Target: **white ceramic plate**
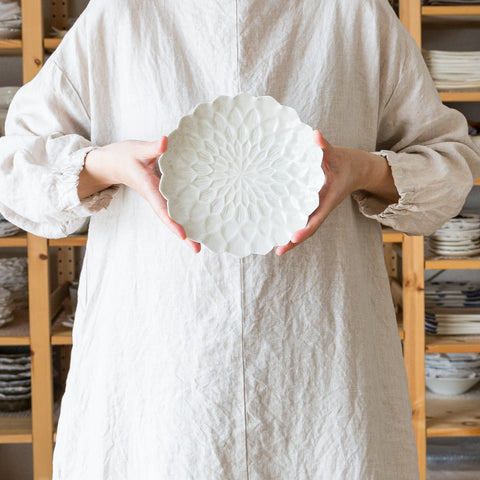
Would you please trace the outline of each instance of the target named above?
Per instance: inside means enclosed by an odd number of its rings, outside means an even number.
[[[305,227],[309,216],[319,205],[319,192],[325,181],[322,165],[323,151],[314,141],[312,128],[302,123],[294,109],[282,105],[270,96],[256,97],[243,93],[234,97],[222,96],[212,102],[198,105],[191,114],[182,118],[177,128],[169,136],[167,151],[158,159],[161,173],[160,190],[167,200],[169,216],[184,227],[188,238],[203,244],[214,252],[228,252],[240,258],[250,254],[266,254],[275,246],[287,244],[294,232]]]

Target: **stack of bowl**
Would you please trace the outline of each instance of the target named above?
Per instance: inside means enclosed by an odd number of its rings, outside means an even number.
[[[6,87],[0,87],[0,136],[5,135],[5,122],[9,106],[19,88],[19,87],[8,86]]]
[[[477,384],[480,380],[480,354],[476,353],[450,353],[442,354],[439,353],[435,354],[425,354],[425,378],[426,386],[433,392],[444,395],[456,395],[464,393]]]

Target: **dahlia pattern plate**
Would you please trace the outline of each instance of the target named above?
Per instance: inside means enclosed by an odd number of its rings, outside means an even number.
[[[325,181],[322,165],[323,151],[314,141],[312,127],[302,123],[294,109],[282,105],[270,96],[256,97],[243,93],[234,97],[222,96],[210,103],[199,104],[191,114],[182,118],[177,128],[169,135],[167,150],[158,160],[161,173],[160,190],[166,199],[170,217],[183,226],[188,237],[204,245],[213,252],[228,252],[240,258],[250,254],[267,254],[274,246],[287,244],[293,233],[306,225],[309,215],[318,207],[320,190]]]

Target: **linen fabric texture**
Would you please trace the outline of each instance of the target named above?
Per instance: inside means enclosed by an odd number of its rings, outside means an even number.
[[[6,136],[0,139],[0,210],[10,222],[38,235],[57,239],[73,232],[91,215],[89,235],[80,281],[70,369],[62,402],[53,461],[53,480],[296,480],[417,480],[417,457],[405,367],[383,259],[380,223],[410,234],[430,234],[459,211],[480,170],[479,153],[469,139],[463,115],[442,105],[418,49],[385,0],[328,0],[296,2],[264,0],[213,1],[92,0],[35,79],[21,88],[13,100],[6,122]],[[375,152],[387,156],[401,199],[391,206],[359,191],[345,199],[311,238],[283,256],[255,254],[242,259],[204,249],[197,256],[166,228],[140,194],[125,186],[114,186],[80,201],[76,189],[86,153],[94,147],[128,139],[152,141],[170,133],[197,104],[241,92],[270,96],[296,110],[304,123],[320,130],[332,144]]]

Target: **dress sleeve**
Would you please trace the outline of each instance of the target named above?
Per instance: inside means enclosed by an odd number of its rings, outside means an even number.
[[[398,203],[391,204],[363,191],[354,192],[353,197],[358,203],[361,211],[364,215],[396,230],[413,235],[429,235],[460,211],[475,180],[480,174],[480,152],[468,136],[468,124],[461,113],[444,105],[441,101],[419,49],[411,36],[400,25],[395,28],[395,51],[391,48],[390,53],[400,65],[398,72],[384,72],[385,76],[395,77],[395,87],[380,110],[376,153],[385,157],[391,168],[394,181],[400,196]]]
[[[79,175],[83,167],[86,154],[96,146],[90,140],[90,116],[75,88],[51,57],[34,79],[22,87],[15,96],[8,111],[5,128],[6,135],[0,138],[0,212],[11,222],[23,229],[42,237],[53,238],[64,237],[78,229],[90,215],[108,206],[118,186],[114,186],[80,200],[77,191]]]

